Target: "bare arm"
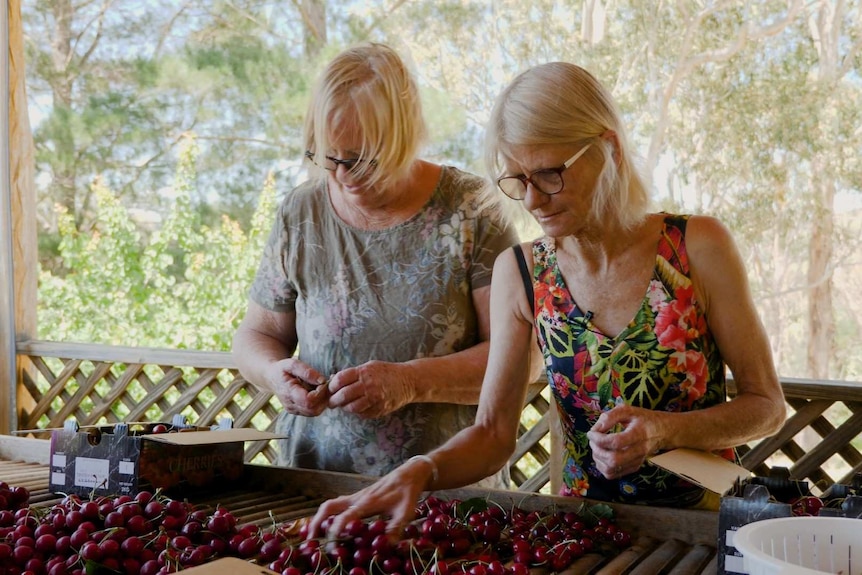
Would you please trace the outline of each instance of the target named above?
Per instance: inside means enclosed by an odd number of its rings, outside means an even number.
[[[441,357],[416,359],[405,364],[412,368],[414,384],[414,402],[444,402],[474,405],[478,403],[483,378],[486,368],[490,344],[490,299],[491,289],[490,285],[473,291],[472,297],[478,320],[480,342],[468,349]]]
[[[329,533],[337,536],[351,518],[381,513],[390,515],[389,532],[396,533],[412,518],[418,497],[425,490],[454,488],[472,483],[493,474],[507,463],[516,445],[518,425],[531,373],[530,360],[535,348],[531,314],[518,273],[514,255],[507,249],[497,259],[494,269],[490,303],[494,313],[491,319],[493,334],[475,425],[463,430],[439,448],[429,454],[438,470],[437,480],[433,481],[432,466],[421,460],[411,460],[370,486],[354,494],[333,499],[321,505],[310,525],[309,536],[316,536],[324,519],[336,514]]]
[[[737,446],[776,432],[784,422],[786,409],[783,395],[774,366],[770,346],[751,296],[743,263],[731,235],[723,225],[712,217],[692,217],[688,224],[686,239],[695,290],[699,301],[704,307],[709,325],[719,349],[732,374],[737,387],[737,396],[730,401],[709,408],[682,413],[655,412],[629,406],[621,406],[603,414],[589,433],[591,444],[598,467],[608,478],[636,471],[642,464],[645,457],[659,450],[686,447],[707,450],[717,450]],[[620,424],[626,431],[621,433],[608,433]]]
[[[445,489],[470,484],[494,473],[506,465],[516,446],[517,433],[528,384],[533,380],[532,365],[536,348],[531,313],[520,278],[515,257],[509,249],[498,257],[495,264],[492,288],[491,303],[494,313],[491,320],[492,339],[487,368],[475,423],[458,434],[431,454],[440,469],[438,481],[434,485],[434,489]]]
[[[689,419],[698,419],[688,424],[688,430],[699,429],[700,441],[687,447],[718,449],[736,446],[775,433],[785,421],[786,406],[774,364],[771,348],[764,328],[751,295],[743,262],[731,234],[717,219],[705,217],[691,217],[688,226],[692,241],[687,241],[695,289],[699,299],[705,307],[708,322],[719,349],[733,377],[737,390],[737,396],[729,402],[704,410],[703,417],[696,418],[694,412]]]
[[[312,392],[325,381],[323,375],[293,357],[297,344],[295,312],[283,313],[270,311],[253,302],[249,302],[246,314],[233,338],[232,354],[241,374],[246,379],[260,389],[274,393],[281,401],[288,412],[307,416],[318,415],[326,406],[325,394]]]

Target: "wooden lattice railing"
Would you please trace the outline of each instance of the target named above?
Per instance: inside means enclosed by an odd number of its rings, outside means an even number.
[[[180,413],[195,425],[210,426],[225,416],[232,418],[236,427],[250,427],[273,432],[281,404],[271,394],[262,392],[242,378],[228,353],[117,347],[87,344],[72,344],[22,340],[16,346],[18,361],[23,369],[23,387],[26,396],[18,398],[18,430],[40,430],[62,427],[67,420],[74,419],[81,425],[110,424],[122,421],[169,421]],[[538,492],[549,483],[548,399],[543,385],[533,385],[528,395],[518,446],[510,467],[512,478],[518,489]],[[276,462],[277,454],[271,442],[264,441],[247,443],[245,460],[263,464]],[[29,433],[37,437],[48,437],[48,432]]]
[[[850,484],[856,475],[862,471],[862,382],[849,382],[815,381],[799,379],[782,379],[782,385],[789,410],[789,416],[781,430],[773,436],[739,450],[745,467],[760,475],[768,474],[772,467],[783,466],[789,468],[791,478],[808,480],[818,495],[835,483]]]
[[[231,417],[237,426],[273,431],[280,405],[270,394],[259,391],[240,376],[228,353],[112,347],[87,344],[65,344],[26,340],[17,344],[18,361],[23,369],[23,396],[17,397],[19,430],[61,427],[67,419],[76,419],[80,425],[107,424],[123,421],[148,421],[169,420],[178,413],[199,425],[212,425],[223,417]],[[744,466],[759,475],[767,475],[773,467],[787,467],[793,478],[809,481],[818,493],[835,483],[848,483],[862,467],[862,383],[782,379],[790,415],[779,434],[739,449]],[[522,491],[550,492],[551,444],[552,420],[547,387],[539,382],[531,387],[524,410],[517,448],[509,464],[514,484]],[[271,464],[278,456],[269,441],[246,445],[246,461]]]

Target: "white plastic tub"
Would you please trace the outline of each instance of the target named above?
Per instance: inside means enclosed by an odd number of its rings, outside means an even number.
[[[818,575],[823,574],[862,575],[862,519],[825,517],[788,517],[762,520],[746,524],[738,530],[734,537],[734,547],[742,553],[744,567],[750,575]]]

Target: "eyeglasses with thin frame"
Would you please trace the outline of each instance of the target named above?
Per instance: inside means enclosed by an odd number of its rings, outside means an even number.
[[[526,197],[528,184],[532,184],[535,189],[547,195],[553,195],[559,193],[564,188],[563,172],[572,166],[587,150],[592,144],[587,144],[559,167],[540,169],[528,175],[505,176],[497,179],[497,184],[500,190],[508,197],[515,200],[522,200]]]
[[[375,160],[365,160],[360,158],[346,159],[341,159],[328,156],[324,156],[324,161],[323,165],[317,163],[315,159],[315,154],[309,150],[305,150],[305,156],[315,165],[330,172],[336,172],[339,166],[343,166],[348,172],[355,173],[362,171],[361,165],[366,164],[372,168],[377,165]]]

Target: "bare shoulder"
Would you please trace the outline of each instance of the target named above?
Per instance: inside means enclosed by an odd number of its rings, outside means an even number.
[[[689,217],[686,229],[686,247],[693,265],[701,264],[730,257],[735,259],[739,257],[735,240],[727,226],[717,218],[711,216],[695,215]]]
[[[686,231],[686,246],[691,275],[698,297],[707,311],[720,309],[722,305],[732,301],[737,305],[750,299],[747,276],[744,262],[731,232],[719,219],[708,216],[691,216]]]
[[[530,251],[529,244],[522,243],[503,250],[497,255],[494,267],[494,277],[496,277],[498,270],[509,278],[513,273],[517,273],[518,268],[516,251],[520,249],[526,259],[529,268],[532,259]]]
[[[702,239],[709,241],[723,241],[732,240],[732,236],[730,231],[726,225],[719,219],[713,216],[703,215],[692,215],[688,218],[686,239],[690,236],[695,240]]]
[[[532,270],[532,245],[529,241],[517,245],[512,249],[505,249],[497,256],[492,277],[492,299],[498,296],[497,305],[510,306],[521,317],[530,318],[531,314],[528,307],[529,295],[525,293],[525,285],[522,279],[516,251],[519,247],[524,255],[527,270]]]

